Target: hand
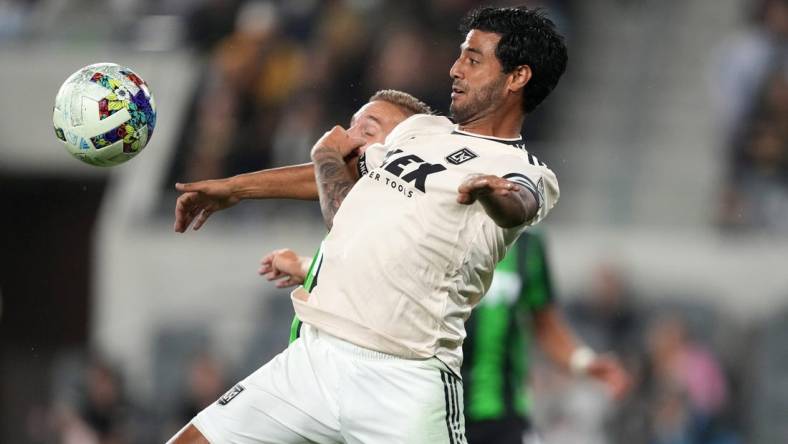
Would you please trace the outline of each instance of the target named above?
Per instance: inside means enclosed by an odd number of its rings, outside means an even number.
[[[308,262],[309,258],[299,257],[293,250],[287,249],[280,249],[272,252],[261,259],[261,265],[257,273],[264,276],[270,281],[278,280],[275,284],[277,288],[284,288],[301,284],[304,282],[306,275],[304,271],[304,261]]]
[[[228,179],[209,180],[183,184],[176,182],[176,189],[184,193],[178,197],[176,202],[174,230],[180,233],[185,232],[194,221],[193,229],[197,230],[201,228],[209,216],[215,212],[228,208],[238,203],[240,199],[232,195],[232,188]]]
[[[632,384],[630,376],[617,359],[607,355],[598,355],[591,363],[586,371],[588,376],[601,382],[606,388],[608,393],[616,400],[621,400],[629,391]]]
[[[335,151],[344,159],[352,158],[358,156],[359,148],[367,143],[365,140],[357,137],[350,136],[348,132],[342,127],[337,125],[323,135],[312,148],[311,155],[312,159],[315,160],[315,155],[327,151]]]
[[[492,195],[506,196],[520,191],[520,186],[510,181],[494,175],[473,175],[462,182],[458,189],[457,203],[466,205],[470,205],[483,196]]]

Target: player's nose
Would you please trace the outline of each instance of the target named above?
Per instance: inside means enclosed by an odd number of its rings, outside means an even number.
[[[451,78],[455,79],[462,78],[462,73],[460,68],[459,59],[457,59],[453,64],[450,69],[449,73]]]
[[[372,142],[361,130],[359,125],[355,125],[348,128],[347,133],[351,138],[364,140],[364,144],[362,148],[363,150]]]
[[[363,136],[360,130],[358,125],[354,125],[350,127],[349,127],[347,131],[347,134],[351,137],[359,138],[363,138]]]

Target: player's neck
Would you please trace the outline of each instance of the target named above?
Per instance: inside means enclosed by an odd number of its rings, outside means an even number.
[[[458,129],[465,132],[483,136],[505,139],[516,139],[521,136],[520,132],[521,124],[515,127],[503,128],[495,122],[471,122],[467,124],[459,124]]]
[[[509,106],[503,106],[494,111],[467,122],[460,123],[458,127],[459,130],[479,135],[507,139],[513,139],[521,137],[521,130],[524,116],[519,108],[513,108]]]

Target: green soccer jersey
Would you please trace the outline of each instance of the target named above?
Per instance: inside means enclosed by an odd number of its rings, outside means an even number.
[[[527,321],[530,314],[547,306],[554,300],[542,233],[532,228],[522,235],[496,268],[492,284],[486,295],[474,310],[465,325],[467,335],[463,345],[463,357],[462,371],[465,406],[465,415],[468,421],[490,420],[529,415],[530,401],[524,383],[526,378],[530,356],[528,350],[530,336]],[[309,292],[316,286],[322,260],[322,247],[315,253],[304,283],[304,288]],[[302,322],[295,316],[291,325],[290,343],[298,338]]]
[[[303,286],[309,293],[317,284],[317,276],[319,272],[322,261],[323,245],[322,244],[313,257],[303,284]],[[300,335],[300,331],[302,323],[300,319],[295,315],[291,324],[289,342],[291,343],[297,339]]]
[[[463,345],[464,360],[462,367],[466,419],[470,421],[491,420],[528,415],[530,411],[530,398],[524,385],[527,375],[530,357],[529,350],[530,335],[529,320],[530,314],[547,306],[554,300],[542,234],[532,229],[523,234],[496,268],[492,285],[465,325],[467,335]]]

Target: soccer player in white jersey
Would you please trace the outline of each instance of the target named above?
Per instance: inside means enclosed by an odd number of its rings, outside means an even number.
[[[173,443],[270,443],[331,442],[464,443],[461,384],[458,378],[465,319],[489,286],[494,267],[524,228],[544,218],[559,196],[556,177],[543,163],[524,150],[519,131],[525,114],[532,111],[556,85],[566,66],[566,49],[553,24],[541,14],[524,8],[484,8],[470,13],[465,22],[466,38],[450,73],[453,79],[451,112],[456,124],[443,117],[416,115],[397,126],[382,145],[371,145],[358,161],[359,180],[348,171],[345,161],[363,143],[338,126],[324,135],[311,150],[321,206],[337,211],[323,249],[311,295],[301,289],[293,292],[293,305],[305,325],[301,338],[202,412],[173,439]],[[195,218],[199,226],[211,212],[239,201],[231,186],[212,195],[219,183],[178,187],[186,193],[176,206],[176,231],[184,231]],[[245,198],[267,193],[244,189]],[[340,209],[341,196],[352,186]]]

